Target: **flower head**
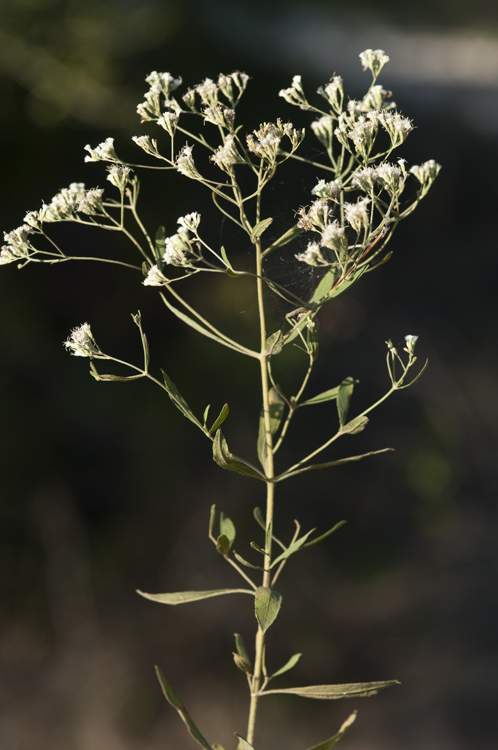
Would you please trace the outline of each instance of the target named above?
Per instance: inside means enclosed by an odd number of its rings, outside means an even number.
[[[102,196],[105,190],[95,188],[90,190],[86,191],[85,196],[80,201],[76,209],[78,211],[90,215],[97,215],[103,213],[103,207]]]
[[[64,345],[72,355],[92,358],[103,353],[101,351],[96,343],[88,323],[85,323],[78,327],[73,329],[70,336]]]
[[[418,335],[406,335],[405,338],[406,347],[406,351],[411,355],[413,355],[415,350],[415,346],[418,339]]]
[[[372,71],[374,78],[376,78],[382,69],[390,60],[389,56],[381,49],[376,50],[368,49],[362,52],[361,52],[359,56],[364,70],[369,69]]]
[[[235,164],[245,164],[245,160],[238,150],[233,135],[229,134],[225,139],[224,145],[219,147],[210,158],[218,166],[224,171],[229,172]]]
[[[64,188],[52,198],[51,202],[47,205],[43,205],[39,213],[39,218],[41,222],[56,222],[76,219],[75,212],[78,210],[78,206],[85,197],[87,192],[84,183],[71,183],[69,188]]]
[[[149,270],[146,278],[142,283],[147,286],[161,286],[165,284],[168,280],[162,273],[157,265],[153,265]]]
[[[121,162],[116,153],[114,147],[114,139],[110,137],[93,149],[88,144],[84,147],[89,153],[89,155],[85,157],[85,162],[109,161],[119,163]]]
[[[336,200],[341,193],[342,187],[340,180],[336,180],[328,182],[322,179],[317,184],[312,190],[311,193],[321,199],[326,200]]]
[[[122,192],[124,191],[126,186],[131,180],[130,175],[132,174],[132,170],[129,167],[117,165],[113,165],[108,168],[108,173],[107,180],[109,180],[114,187],[118,188]]]
[[[25,260],[29,259],[31,252],[35,249],[28,240],[28,236],[34,231],[32,227],[24,224],[8,233],[4,233],[4,239],[6,243],[2,248],[0,255],[0,265],[6,264],[20,260]]]
[[[371,201],[370,197],[358,198],[357,203],[345,203],[344,206],[345,215],[347,220],[353,229],[358,233],[369,224],[369,218],[368,205]]]
[[[178,172],[192,179],[202,179],[202,178],[195,165],[192,154],[193,147],[186,145],[181,150],[176,160],[176,165]]]
[[[315,242],[310,242],[305,251],[295,255],[296,259],[309,265],[316,267],[327,266],[331,265],[329,261],[326,260],[321,251],[319,244]]]

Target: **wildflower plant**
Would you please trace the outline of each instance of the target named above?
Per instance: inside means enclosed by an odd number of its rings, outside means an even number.
[[[101,350],[88,322],[74,329],[65,344],[70,353],[90,360],[90,372],[97,381],[121,381],[147,378],[164,391],[181,413],[208,439],[217,466],[257,481],[266,496],[266,509],[253,512],[258,539],[250,545],[259,557],[256,565],[233,548],[236,530],[232,520],[212,506],[207,533],[215,549],[241,577],[241,587],[156,594],[138,592],[157,603],[176,605],[219,596],[242,594],[252,599],[254,649],[248,648],[240,634],[235,635],[234,665],[244,673],[248,688],[248,727],[235,727],[239,750],[254,748],[259,703],[278,693],[326,700],[370,696],[391,685],[396,680],[270,688],[270,681],[296,666],[300,653],[278,668],[267,668],[266,638],[282,607],[282,597],[275,587],[290,558],[303,549],[326,539],[342,525],[342,520],[324,532],[302,531],[298,522],[291,540],[280,539],[274,499],[289,479],[303,473],[354,462],[381,451],[335,457],[325,452],[335,443],[366,428],[369,414],[394,393],[414,383],[426,367],[415,369],[417,336],[408,334],[402,351],[387,340],[388,389],[372,405],[351,417],[350,408],[356,380],[350,376],[322,393],[309,393],[308,383],[319,353],[317,313],[366,274],[384,263],[392,255],[386,248],[399,222],[411,214],[430,188],[441,167],[433,161],[407,168],[405,160],[392,155],[414,129],[411,121],[397,110],[389,92],[376,82],[389,57],[381,50],[368,50],[359,55],[364,68],[371,72],[372,81],[363,99],[347,100],[341,78],[335,75],[309,99],[299,75],[279,96],[311,117],[311,135],[321,154],[316,161],[300,154],[306,132],[287,121],[265,122],[248,134],[237,121],[237,107],[249,83],[248,75],[238,72],[206,80],[178,96],[182,80],[167,73],[152,72],[146,79],[150,87],[138,109],[142,121],[157,124],[158,138],[140,134],[132,139],[137,147],[155,162],[149,167],[178,173],[178,179],[194,180],[211,194],[215,211],[238,228],[252,248],[253,269],[238,268],[233,248],[217,247],[207,241],[196,209],[178,219],[176,231],[168,235],[164,227],[145,227],[138,213],[139,185],[137,170],[148,166],[122,161],[111,137],[95,147],[86,146],[86,162],[106,162],[111,192],[74,182],[37,210],[28,212],[22,226],[6,234],[0,264],[56,263],[85,259],[117,263],[138,272],[145,287],[154,287],[170,314],[214,342],[258,364],[262,404],[256,441],[259,465],[231,452],[223,430],[230,425],[228,404],[212,419],[207,406],[202,416],[194,414],[183,394],[163,369],[160,376],[151,371],[149,349],[140,313],[132,315],[142,341],[143,362],[127,363]],[[256,345],[249,347],[225,333],[191,305],[182,292],[182,282],[205,273],[223,274],[229,281],[245,275],[252,278],[259,319]],[[69,256],[50,236],[50,223],[71,222],[121,233],[137,249],[138,264],[104,257]],[[283,162],[311,165],[321,177],[309,187],[309,205],[288,208],[288,225],[281,235],[266,241],[273,218],[266,212],[265,191]],[[277,473],[274,456],[281,449],[298,409],[316,408],[329,401],[337,405],[337,423],[323,444],[310,445],[298,461]],[[311,295],[302,297],[267,274],[265,259],[277,250],[288,253],[289,262],[315,267],[317,281]],[[207,750],[224,750],[206,739],[162,671],[156,670],[166,700],[175,708],[195,742]],[[277,380],[279,354],[290,345],[302,350],[302,373],[293,393],[284,392]],[[272,294],[284,299],[288,311],[277,331],[269,328],[268,299]],[[355,721],[354,712],[332,736],[311,750],[329,750]],[[128,368],[128,374],[118,375],[101,372],[103,362],[113,362]],[[304,237],[306,246],[296,252]]]

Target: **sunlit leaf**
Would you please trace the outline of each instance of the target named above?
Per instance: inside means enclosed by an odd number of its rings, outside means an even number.
[[[254,591],[247,589],[217,589],[219,590],[189,591],[159,594],[150,594],[137,590],[137,593],[143,597],[156,602],[171,605],[176,605],[196,601],[228,594],[242,593],[254,596]]]
[[[237,561],[246,567],[257,570],[264,570],[263,566],[258,566],[248,562],[234,550],[233,549],[233,554]]]
[[[222,429],[218,429],[213,444],[213,459],[221,468],[255,478],[264,480],[266,479],[263,474],[250,464],[230,453],[228,446],[221,430]]]
[[[222,512],[220,514],[220,534],[225,535],[228,539],[231,545],[235,539],[236,535],[236,530],[234,525],[230,518]]]
[[[313,397],[303,402],[298,405],[300,407],[302,406],[320,404],[332,400],[336,399],[339,392],[339,387],[341,386],[336,386]]]
[[[358,434],[364,430],[369,421],[368,417],[365,415],[359,416],[342,426],[341,433],[354,434]]]
[[[251,241],[254,242],[260,237],[273,222],[273,218],[270,217],[265,219],[258,222],[253,228],[251,234]]]
[[[160,369],[163,377],[164,384],[170,398],[174,404],[182,414],[202,430],[204,431],[204,428],[194,415],[187,403],[176,386],[164,370]]]
[[[295,225],[288,230],[275,241],[264,251],[263,255],[266,255],[276,249],[280,247],[284,246],[303,233],[304,229],[300,228],[299,226]]]
[[[235,734],[239,739],[237,750],[254,750],[253,746],[242,737],[239,734],[235,733]]]
[[[257,522],[263,529],[264,530],[266,529],[266,525],[260,508],[259,507],[255,507],[253,513],[254,517]]]
[[[228,416],[229,410],[228,404],[225,404],[222,409],[219,415],[209,430],[210,434],[214,433],[224,422]],[[207,420],[205,418],[204,422]]]
[[[269,401],[270,423],[270,431],[272,435],[277,431],[281,423],[285,408],[285,403],[275,388],[271,387],[268,395]],[[259,423],[257,446],[258,457],[262,466],[266,471],[267,449],[267,441],[265,419],[264,410],[261,408]]]
[[[233,653],[234,662],[238,669],[247,674],[251,674],[252,672],[251,662],[247,658],[243,656],[238,653]]]
[[[283,560],[287,558],[296,552],[304,545],[308,538],[316,529],[312,529],[300,538],[294,542],[282,553],[278,557],[274,559],[271,566],[272,568],[277,565]]]
[[[228,538],[224,534],[220,534],[216,541],[216,548],[219,553],[224,556],[228,554],[230,550],[230,542]]]
[[[256,618],[262,631],[265,633],[275,620],[281,608],[282,598],[281,594],[266,587],[259,587],[255,593],[255,610]]]
[[[271,679],[288,671],[294,667],[298,662],[302,655],[301,653],[297,653],[290,658],[283,667],[282,667],[274,673],[272,674]]]
[[[386,681],[363,683],[357,683],[337,685],[321,685],[272,690],[265,690],[261,695],[274,694],[292,694],[308,698],[324,700],[334,700],[346,698],[351,698],[368,697],[377,693],[381,690],[399,683],[396,679],[390,681]]]
[[[281,330],[279,330],[269,336],[266,341],[265,348],[266,353],[271,356],[275,356],[279,354],[282,349],[282,343],[283,335]]]

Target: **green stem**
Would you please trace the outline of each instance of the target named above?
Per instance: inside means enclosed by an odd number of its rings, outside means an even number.
[[[264,303],[264,285],[262,277],[262,257],[261,244],[259,240],[256,245],[257,289],[261,343],[260,366],[266,440],[266,463],[265,470],[267,479],[266,530],[273,526],[274,506],[274,473],[272,437],[270,419],[269,386],[268,367],[266,349],[266,327]],[[257,712],[263,667],[265,636],[259,625],[255,641],[255,658],[247,732],[247,741],[253,745],[256,722]],[[266,533],[264,572],[262,586],[269,588],[271,581],[271,535]]]

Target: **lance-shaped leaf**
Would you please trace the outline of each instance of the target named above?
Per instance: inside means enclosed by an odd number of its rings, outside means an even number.
[[[228,446],[221,429],[218,429],[213,443],[213,459],[221,468],[258,479],[266,480],[265,476],[249,463],[244,461],[233,454],[229,452]]]
[[[263,252],[263,256],[267,255],[275,249],[284,246],[303,233],[304,229],[300,228],[299,226],[295,225],[288,230],[275,241]]]
[[[304,545],[308,538],[316,529],[312,529],[300,538],[293,543],[281,554],[272,562],[271,568],[280,563],[280,562],[296,552]]]
[[[253,228],[251,232],[251,241],[254,242],[262,235],[271,224],[273,222],[273,218],[270,217],[265,219],[258,222]]]
[[[251,674],[252,672],[251,662],[243,656],[237,653],[233,653],[234,662],[238,669],[247,674]]]
[[[237,561],[246,567],[253,569],[261,571],[265,569],[261,566],[258,566],[250,563],[247,561],[234,550],[233,549],[233,554]]]
[[[308,547],[318,543],[322,541],[347,523],[344,519],[333,526],[333,527],[318,537],[306,543],[304,546]]]
[[[272,435],[278,430],[284,413],[285,403],[273,386],[269,391],[270,431]],[[265,419],[263,408],[260,413],[258,437],[257,442],[257,453],[262,466],[266,468],[267,450],[267,441]]]
[[[320,464],[314,464],[288,472],[285,472],[275,478],[275,482],[278,482],[304,472],[328,468],[345,464],[351,462],[358,461],[364,458],[393,450],[392,448],[386,448],[372,451],[362,454]]]
[[[187,403],[176,386],[164,370],[161,369],[163,377],[164,384],[170,398],[174,404],[184,416],[190,420],[204,432],[205,431],[199,420],[194,415]]]
[[[176,605],[196,601],[228,594],[242,593],[254,596],[254,591],[246,589],[219,589],[215,590],[195,591],[173,592],[175,593],[151,594],[137,590],[137,593],[146,598],[153,601],[170,605]]]
[[[351,398],[353,392],[354,386],[358,381],[351,377],[347,377],[342,382],[339,387],[337,398],[337,406],[340,424],[341,428],[345,425]]]
[[[345,424],[341,427],[341,433],[350,434],[357,434],[364,430],[369,421],[368,417],[365,415],[360,415],[349,422]]]
[[[224,422],[228,416],[229,410],[228,404],[225,404],[222,409],[219,415],[209,430],[210,434],[214,433]],[[207,414],[204,420],[206,423]]]
[[[355,710],[341,726],[338,732],[334,736],[323,742],[308,749],[309,750],[330,750],[341,738],[344,734],[354,722],[358,713]]]
[[[120,376],[109,374],[100,374],[97,370],[93,362],[90,362],[90,374],[98,381],[107,382],[124,382],[128,381],[137,380],[146,376],[145,373],[129,376]]]
[[[266,530],[266,526],[264,518],[260,508],[259,507],[255,507],[253,513],[255,519],[259,525],[260,525],[263,530]]]
[[[328,295],[331,290],[333,285],[337,278],[337,273],[335,269],[331,269],[323,276],[315,290],[312,298],[312,302],[318,302],[324,299]]]
[[[280,610],[282,601],[282,596],[277,592],[266,587],[259,587],[255,593],[255,613],[257,621],[263,632],[266,632],[275,620]]]
[[[297,653],[290,658],[281,668],[271,675],[270,679],[280,675],[290,670],[297,664],[299,660],[302,655],[301,653]]]
[[[160,293],[161,298],[170,311],[177,317],[195,330],[225,346],[239,352],[240,353],[247,354],[247,352],[236,344],[236,342],[228,341],[219,334],[214,332],[205,326],[201,324],[174,306],[167,298],[165,294]]]
[[[253,745],[252,745],[245,739],[241,736],[235,732],[235,736],[237,736],[239,740],[237,748],[237,750],[254,750]]]
[[[211,750],[211,746],[203,736],[192,720],[175,689],[169,684],[160,669],[156,665],[155,670],[164,695],[166,699],[177,711],[187,727],[190,734],[197,742],[201,746],[207,750]]]
[[[300,687],[281,689],[266,690],[260,695],[275,694],[291,694],[303,697],[322,700],[334,700],[346,698],[351,698],[368,697],[376,694],[381,690],[396,684],[401,684],[395,680],[383,681],[363,683],[352,683],[336,685],[321,685]]]
[[[332,400],[336,399],[339,391],[340,385],[323,392],[299,404],[297,408],[304,406],[311,405],[320,404]]]

